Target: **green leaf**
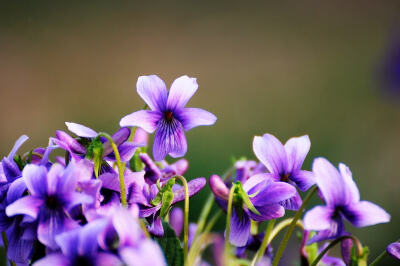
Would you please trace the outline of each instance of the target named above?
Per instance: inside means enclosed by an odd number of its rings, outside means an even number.
[[[155,237],[153,238],[157,241],[161,248],[163,252],[168,265],[171,266],[183,266],[184,264],[184,259],[183,248],[181,247],[181,243],[177,237],[176,238],[175,232],[169,225],[168,223],[163,222],[164,233],[164,237]]]
[[[234,197],[234,201],[236,201],[240,203],[242,202],[246,205],[249,210],[258,215],[261,215],[257,209],[255,207],[250,200],[249,196],[245,190],[244,192],[244,190],[241,183],[238,181],[233,185],[235,186]]]
[[[92,161],[93,159],[95,176],[98,177],[103,159],[103,145],[99,137],[96,137],[90,144],[87,150],[86,158]]]
[[[141,160],[139,156],[139,155],[142,151],[142,149],[137,149],[137,150],[134,155],[131,159],[129,163],[132,170],[132,171],[137,172],[142,171],[145,167],[145,166]]]

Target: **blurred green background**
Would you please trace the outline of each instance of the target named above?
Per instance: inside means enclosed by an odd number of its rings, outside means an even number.
[[[400,177],[398,169],[400,162],[400,99],[387,98],[378,84],[377,73],[391,32],[400,20],[400,1],[282,1],[279,5],[248,1],[210,2],[192,1],[151,3],[99,1],[88,3],[77,2],[1,1],[0,6],[0,154],[5,157],[20,134],[29,134],[30,140],[20,151],[39,146],[45,146],[57,129],[65,129],[64,121],[78,122],[98,130],[114,133],[122,116],[142,108],[143,102],[136,92],[136,80],[139,75],[157,74],[169,84],[177,77],[186,74],[197,78],[199,89],[188,105],[207,109],[219,116],[215,126],[197,128],[187,133],[188,143],[187,159],[191,162],[188,177],[209,176],[213,173],[222,173],[230,164],[231,156],[253,158],[252,136],[271,132],[283,141],[293,136],[308,134],[312,143],[311,150],[303,168],[310,169],[313,157],[324,156],[335,164],[342,161],[350,167],[361,192],[361,198],[374,202],[385,208],[392,216],[392,223],[361,229],[351,229],[371,251],[371,257],[375,257],[390,242],[400,238]],[[192,201],[192,220],[197,217],[208,188]],[[296,259],[295,250],[291,254],[287,253],[285,265]]]

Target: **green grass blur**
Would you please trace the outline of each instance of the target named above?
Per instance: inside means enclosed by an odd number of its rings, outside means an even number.
[[[157,74],[169,84],[178,76],[186,74],[198,78],[199,89],[188,106],[205,108],[219,117],[215,126],[197,128],[187,133],[188,149],[187,158],[190,162],[189,178],[223,172],[229,165],[232,156],[254,158],[252,151],[252,137],[269,132],[284,141],[293,136],[308,134],[313,145],[304,167],[310,169],[313,157],[324,156],[335,164],[342,161],[350,167],[361,192],[361,198],[375,202],[392,214],[392,223],[361,229],[351,229],[371,251],[371,257],[375,257],[389,243],[399,238],[400,210],[400,178],[398,168],[400,161],[400,100],[385,97],[376,78],[381,58],[384,54],[389,34],[399,18],[400,1],[368,1],[306,2],[284,1],[279,4],[267,4],[260,2],[208,2],[192,1],[152,3],[97,1],[90,4],[81,2],[3,1],[0,5],[0,154],[4,157],[21,134],[27,134],[32,138],[21,150],[45,145],[58,128],[65,130],[64,121],[73,121],[110,133],[117,129],[120,117],[142,108],[143,103],[134,89],[139,75]],[[191,219],[196,219],[208,188],[191,201]]]

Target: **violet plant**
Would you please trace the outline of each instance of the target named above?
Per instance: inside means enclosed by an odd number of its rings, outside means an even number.
[[[119,129],[112,136],[76,123],[67,122],[66,126],[75,136],[59,130],[49,139],[49,146],[36,148],[21,155],[17,154],[21,146],[28,138],[24,135],[18,139],[8,156],[3,158],[0,165],[0,229],[10,265],[223,265],[278,265],[290,238],[296,227],[302,232],[299,237],[299,256],[301,265],[367,265],[367,260],[378,266],[380,261],[386,254],[400,260],[399,242],[391,243],[383,253],[373,260],[368,259],[368,249],[360,240],[345,229],[345,219],[358,228],[391,221],[390,215],[375,203],[360,200],[360,194],[348,166],[339,163],[339,171],[325,158],[315,158],[311,172],[302,168],[311,146],[309,136],[291,138],[284,144],[271,134],[253,137],[253,151],[258,161],[243,159],[236,160],[224,175],[212,175],[207,181],[204,177],[192,178],[189,182],[184,176],[190,164],[184,157],[188,146],[184,132],[200,125],[213,125],[216,121],[215,115],[202,109],[184,107],[198,88],[196,79],[183,76],[173,81],[170,91],[158,76],[140,76],[137,83],[137,92],[146,104],[145,108],[122,118]],[[189,223],[189,201],[208,183],[212,191],[199,213],[198,223]],[[325,205],[317,206],[305,212],[307,204],[317,191]],[[212,232],[214,226],[225,212],[226,227],[224,232]],[[342,258],[329,256],[328,252],[337,244],[341,244]],[[149,133],[155,133],[152,154],[147,153]],[[285,230],[280,246],[273,246],[272,239]],[[59,157],[50,155],[55,148],[63,151],[65,156]],[[221,208],[209,218],[214,202]],[[213,246],[212,256],[205,256],[207,246]],[[173,163],[166,162],[166,155],[179,159]],[[174,204],[184,201],[184,210]],[[299,190],[308,193],[302,200]]]

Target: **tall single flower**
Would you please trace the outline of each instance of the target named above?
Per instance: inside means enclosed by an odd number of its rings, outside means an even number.
[[[198,86],[195,78],[191,78],[184,76],[177,78],[172,84],[168,93],[165,83],[156,75],[149,76],[142,76],[138,78],[137,85],[137,91],[140,96],[147,104],[150,110],[141,110],[128,115],[122,118],[120,122],[120,126],[136,126],[140,127],[149,133],[156,132],[153,148],[153,156],[156,161],[160,161],[168,154],[174,158],[181,157],[187,152],[187,144],[184,132],[201,125],[210,125],[214,124],[217,118],[211,113],[202,109],[196,108],[185,108],[186,104],[196,91]]]
[[[80,165],[71,162],[68,167],[64,169],[60,164],[54,164],[48,172],[47,167],[30,164],[26,166],[22,173],[22,177],[30,194],[15,201],[6,208],[6,213],[8,216],[21,215],[26,215],[29,221],[38,221],[37,235],[40,242],[52,249],[58,248],[54,238],[56,235],[76,226],[76,222],[69,217],[69,211],[75,206],[82,203],[91,203],[94,199],[84,194],[76,192],[76,186],[79,179]]]
[[[301,168],[305,158],[309,151],[311,143],[308,136],[296,137],[289,139],[284,145],[274,136],[270,134],[264,134],[262,137],[258,136],[254,137],[253,144],[253,150],[258,159],[264,164],[269,172],[267,175],[277,181],[287,182],[296,184],[301,191],[307,191],[315,182],[312,172],[303,170]],[[302,200],[297,192],[293,197],[281,203],[286,209],[292,210],[296,210],[300,207]]]
[[[373,225],[380,223],[390,222],[390,215],[384,210],[375,204],[368,201],[360,201],[360,196],[359,191],[352,177],[352,174],[348,167],[343,164],[339,164],[339,171],[328,161],[323,158],[316,158],[313,164],[313,170],[316,180],[318,186],[326,203],[326,206],[316,206],[305,214],[304,221],[304,225],[307,230],[321,231],[309,241],[312,242],[336,238],[345,234],[344,224],[343,219],[348,219],[355,227],[361,227]]]
[[[265,178],[264,174],[258,174],[249,178],[243,185],[238,181],[234,184],[235,188],[231,221],[231,229],[229,237],[229,242],[238,247],[245,246],[250,235],[250,219],[258,222],[282,217],[286,212],[279,202],[291,198],[296,193],[296,189],[292,185],[282,182],[275,182],[271,179]],[[212,175],[209,181],[211,189],[221,206],[226,209],[227,202],[229,194],[229,190],[220,177],[216,175]]]

